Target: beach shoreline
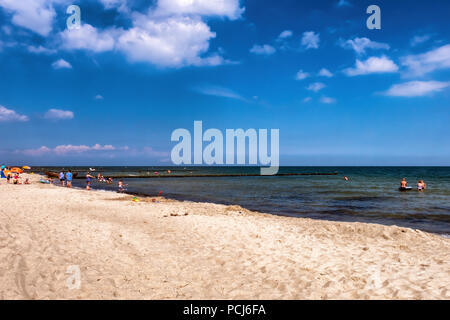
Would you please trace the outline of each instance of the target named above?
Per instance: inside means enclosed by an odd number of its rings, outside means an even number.
[[[450,239],[433,234],[407,228],[355,222],[338,222],[280,216],[251,211],[238,206],[183,201],[154,197],[138,198],[136,202],[131,195],[108,191],[69,189],[39,183],[40,175],[25,175],[32,180],[32,185],[7,185],[2,180],[0,198],[5,205],[0,208],[0,299],[450,299]],[[79,268],[81,277],[80,288],[69,288],[67,282],[73,269]]]

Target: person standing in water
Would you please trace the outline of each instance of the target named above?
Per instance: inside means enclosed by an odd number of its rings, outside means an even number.
[[[91,180],[92,178],[96,178],[94,177],[91,175],[90,176],[90,172],[87,172],[86,177],[86,190],[90,190]]]
[[[401,188],[406,188],[407,186],[407,182],[405,178],[403,178],[401,182]]]
[[[423,180],[419,180],[417,184],[417,188],[419,192],[421,192],[425,191],[426,187],[426,185],[424,181]]]

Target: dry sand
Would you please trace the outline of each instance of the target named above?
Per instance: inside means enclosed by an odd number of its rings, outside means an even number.
[[[159,203],[144,198],[140,203],[132,202],[130,196],[109,192],[68,189],[36,183],[39,177],[34,175],[32,185],[6,185],[4,178],[0,184],[0,299],[380,299],[450,299],[450,239],[405,228],[359,223],[343,223],[281,217],[248,211],[240,207],[159,199]],[[81,277],[79,290],[69,285],[79,267]]]

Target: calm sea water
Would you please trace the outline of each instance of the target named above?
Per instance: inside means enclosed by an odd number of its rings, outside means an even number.
[[[330,172],[339,172],[337,176],[233,177],[200,177],[144,179],[135,176],[155,176],[155,170],[161,175],[168,175],[167,170],[172,170],[171,175],[220,174],[246,174],[259,173],[259,168],[248,167],[96,167],[96,173],[100,172],[106,176],[128,176],[123,179],[128,192],[150,195],[156,195],[162,190],[164,196],[176,199],[241,205],[246,208],[274,214],[340,221],[360,221],[403,226],[441,234],[450,234],[450,167],[282,167],[279,173]],[[407,192],[399,192],[398,187],[403,176],[415,190]],[[93,189],[117,190],[117,179],[113,185],[93,182]],[[427,184],[427,192],[417,192],[415,189],[418,179],[423,179]],[[84,176],[88,168],[72,167],[80,176]],[[85,180],[74,181],[74,186],[85,187]],[[345,181],[344,176],[348,177],[351,181]],[[43,173],[47,168],[39,168]],[[62,168],[50,168],[57,171]]]

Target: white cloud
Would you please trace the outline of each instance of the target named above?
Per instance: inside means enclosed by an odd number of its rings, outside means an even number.
[[[322,97],[320,100],[321,103],[327,104],[331,104],[336,102],[336,99],[329,97]]]
[[[201,94],[228,98],[240,100],[245,101],[247,101],[244,97],[230,89],[219,86],[215,86],[207,85],[205,86],[201,86],[193,88],[194,91]]]
[[[50,109],[45,113],[44,118],[50,120],[60,120],[73,119],[74,117],[74,113],[71,111],[62,110],[58,109]]]
[[[54,69],[72,69],[72,67],[70,63],[63,59],[60,59],[51,64]]]
[[[53,23],[56,13],[52,5],[52,1],[44,0],[0,0],[0,7],[2,7],[8,12],[12,14],[12,22],[13,24],[30,30],[42,36],[47,36],[52,30]]]
[[[371,57],[364,61],[356,60],[356,64],[355,68],[349,68],[344,70],[344,73],[349,76],[354,76],[371,74],[376,73],[393,73],[398,71],[398,66],[391,60],[385,56],[380,57]]]
[[[319,71],[318,75],[321,76],[330,78],[334,76],[333,75],[328,69],[324,68],[323,68]]]
[[[114,51],[123,53],[130,62],[146,62],[160,67],[213,66],[237,63],[223,58],[220,52],[209,53],[210,40],[217,36],[203,20],[203,16],[212,16],[227,17],[231,19],[238,19],[244,10],[239,4],[239,0],[159,0],[154,8],[150,9],[146,14],[135,12],[131,15],[132,23],[130,29],[114,28],[100,30],[88,24],[84,24],[80,29],[66,30],[60,33],[61,47],[67,50],[87,50],[95,52]],[[106,8],[119,8],[126,2],[119,0],[101,0]]]
[[[350,39],[346,41],[341,40],[340,43],[341,47],[354,50],[357,54],[364,54],[366,51],[366,49],[378,49],[389,50],[390,46],[389,45],[385,43],[381,43],[373,41],[367,38],[363,37],[364,38],[360,38]]]
[[[446,88],[450,87],[450,82],[428,81],[411,81],[409,82],[393,85],[385,94],[390,96],[403,97],[416,97],[428,95],[437,92],[441,91]]]
[[[125,54],[131,62],[148,62],[159,66],[168,67],[179,67],[192,65],[199,66],[214,66],[226,63],[230,63],[218,54],[213,54],[206,57],[201,57],[209,50],[209,41],[217,36],[211,31],[208,25],[198,18],[180,17],[176,17],[160,20],[150,19],[146,16],[140,15],[135,21],[135,27],[124,32],[118,39],[117,48]]]
[[[413,46],[413,47],[423,43],[431,39],[431,35],[423,35],[421,36],[414,36],[411,40],[411,46]]]
[[[121,12],[128,12],[129,10],[127,6],[127,0],[99,0],[103,5],[106,9],[111,9],[116,8]]]
[[[290,30],[286,30],[282,32],[281,33],[278,37],[278,39],[284,39],[289,38],[293,36],[293,32]]]
[[[29,119],[27,116],[19,114],[15,111],[7,108],[1,105],[0,106],[0,122],[16,122],[14,121],[23,122],[28,121]]]
[[[165,15],[183,15],[206,16],[216,16],[227,17],[232,20],[240,18],[245,9],[240,7],[239,0],[158,0],[157,7],[154,14],[158,16]]]
[[[309,77],[310,75],[309,73],[302,71],[304,70],[299,70],[296,75],[296,80],[303,80]]]
[[[35,149],[16,150],[15,153],[22,153],[27,155],[36,156],[44,155],[50,153],[58,155],[65,155],[71,153],[82,153],[96,151],[114,151],[119,149],[111,145],[104,145],[96,144],[92,146],[82,145],[68,145],[60,145],[53,148],[49,148],[45,146]]]
[[[306,31],[308,32],[304,32],[302,37],[301,44],[308,49],[316,49],[319,47],[320,39],[319,33],[316,33],[312,31]]]
[[[103,100],[104,98],[102,95],[98,94],[93,98],[96,100]]]
[[[446,69],[450,68],[450,44],[448,44],[422,54],[414,55],[409,55],[401,58],[401,64],[408,68],[409,75],[420,76],[433,71],[442,69]]]
[[[120,30],[110,29],[103,31],[99,31],[94,27],[88,24],[84,24],[78,29],[71,29],[73,30],[66,29],[59,34],[62,42],[62,48],[68,50],[79,50],[79,49],[92,51],[95,52],[100,52],[109,51],[114,48],[115,41],[115,37],[119,34]]]
[[[55,54],[57,51],[53,49],[49,49],[44,47],[40,45],[41,46],[31,46],[31,45],[27,47],[27,50],[32,53],[39,54]]]
[[[311,97],[305,97],[303,100],[304,103],[310,102],[312,99]]]
[[[308,90],[315,92],[317,92],[321,90],[327,86],[325,84],[320,82],[315,82],[317,83],[313,83],[308,86],[307,89]]]
[[[266,45],[254,45],[250,50],[251,53],[261,55],[271,55],[275,53],[276,51],[277,50],[273,47],[269,45],[265,44]]]

